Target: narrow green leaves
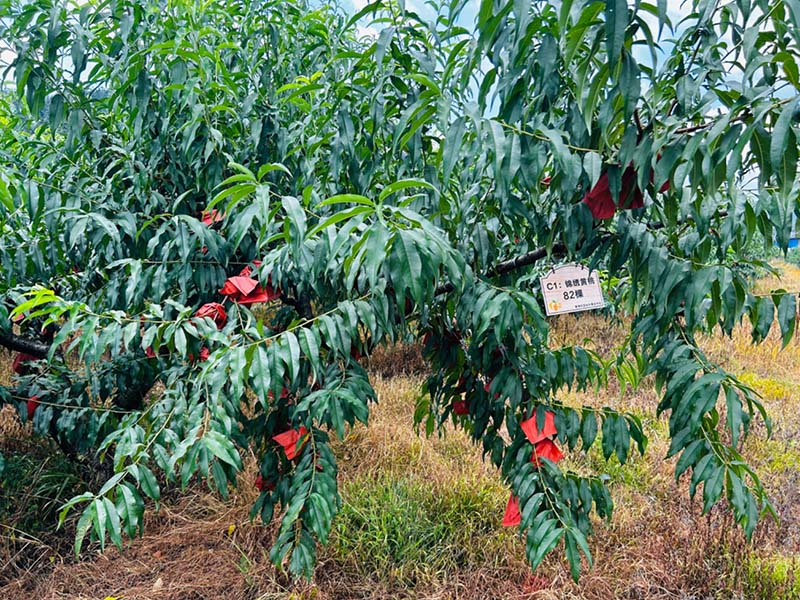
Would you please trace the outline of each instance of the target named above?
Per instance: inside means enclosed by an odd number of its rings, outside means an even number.
[[[220,460],[236,469],[240,469],[242,465],[240,456],[239,455],[230,439],[213,430],[206,433],[202,440],[205,445],[211,453]]]
[[[784,106],[775,124],[770,141],[770,160],[773,171],[777,174],[782,190],[786,193],[792,188],[797,171],[797,164],[798,158],[797,143],[793,129],[792,124],[797,107],[795,102],[790,102]]]
[[[628,24],[628,10],[626,0],[605,0],[605,7],[606,37],[606,47],[609,66],[613,70],[621,58],[622,49]]]
[[[387,186],[379,195],[379,202],[382,202],[391,195],[410,188],[422,188],[436,192],[436,188],[428,182],[420,179],[403,179],[395,182]]]
[[[327,542],[333,520],[341,505],[336,482],[336,462],[323,433],[315,432],[311,443],[307,445],[300,460],[292,472],[289,485],[276,491],[285,509],[277,539],[270,553],[271,560],[277,565],[285,565],[294,576],[311,577],[316,561],[316,541]]]
[[[783,293],[781,294],[775,294],[774,300],[778,298],[777,303],[777,316],[781,331],[783,347],[786,347],[794,335],[797,325],[797,296],[793,293]]]
[[[359,205],[349,209],[338,212],[324,220],[314,227],[308,233],[309,236],[314,236],[320,232],[331,226],[357,217],[370,215],[375,212],[374,207],[367,205]]]

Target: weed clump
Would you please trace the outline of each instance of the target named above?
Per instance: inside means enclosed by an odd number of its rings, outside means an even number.
[[[338,518],[333,541],[334,555],[365,575],[373,574],[387,583],[410,586],[444,577],[457,570],[478,568],[504,562],[501,557],[508,551],[508,534],[500,529],[498,516],[502,513],[507,494],[504,490],[473,486],[463,481],[455,481],[447,488],[438,490],[418,480],[410,479],[372,478],[364,476],[348,483],[343,491],[343,507]]]

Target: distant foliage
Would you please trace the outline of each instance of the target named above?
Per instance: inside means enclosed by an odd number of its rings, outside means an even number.
[[[786,256],[786,260],[792,264],[800,266],[800,249],[796,248],[788,250]]]
[[[504,523],[520,527],[533,568],[561,542],[575,579],[590,554],[591,513],[610,519],[613,504],[605,481],[596,474],[564,471],[556,463],[565,452],[587,452],[593,445],[622,462],[648,447],[640,419],[612,408],[569,407],[559,400],[564,390],[605,387],[610,373],[632,386],[653,373],[661,396],[656,411],[667,416],[677,477],[689,473],[691,495],[701,489],[705,512],[724,495],[748,537],[770,506],[759,479],[738,452],[754,418],[768,419],[754,391],[703,354],[694,336],[748,321],[758,343],[777,320],[786,345],[797,327],[796,297],[783,292],[754,296],[747,270],[763,264],[753,240],[786,247],[797,200],[799,9],[791,1],[687,2],[680,18],[671,3],[573,0],[556,3],[482,0],[473,25],[465,13],[466,2],[430,3],[424,16],[392,2],[369,4],[355,17],[306,0],[205,2],[140,0],[76,3],[53,0],[0,0],[0,43],[10,49],[10,90],[0,104],[0,344],[29,353],[19,358],[14,386],[0,387],[0,401],[15,404],[37,433],[52,435],[70,455],[92,454],[113,464],[114,475],[99,489],[86,491],[65,504],[61,516],[80,510],[75,551],[88,538],[118,544],[142,532],[145,504],[158,504],[163,489],[202,480],[226,496],[249,449],[261,460],[253,518],[281,520],[271,559],[297,575],[312,576],[318,542],[326,542],[341,504],[330,438],[367,419],[376,394],[359,360],[377,347],[417,336],[431,365],[414,417],[428,434],[451,423],[468,431],[513,490]],[[559,261],[584,263],[599,272],[617,315],[631,315],[630,336],[614,360],[604,361],[586,344],[552,347],[537,278]]]

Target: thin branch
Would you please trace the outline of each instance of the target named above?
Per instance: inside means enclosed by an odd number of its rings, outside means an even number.
[[[721,115],[709,121],[696,125],[683,127],[675,130],[674,134],[688,134],[707,129],[713,126],[722,118],[728,116],[729,114]],[[730,124],[739,122],[753,116],[747,108],[743,113],[730,119]],[[786,104],[796,100],[799,96],[794,96],[776,102],[772,108],[778,108]]]

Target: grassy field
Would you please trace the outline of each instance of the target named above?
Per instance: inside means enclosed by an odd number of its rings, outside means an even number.
[[[226,503],[198,485],[187,493],[168,494],[159,513],[149,512],[145,536],[128,544],[124,551],[89,549],[78,563],[70,556],[71,531],[52,532],[59,502],[84,485],[92,484],[92,473],[66,461],[40,440],[32,439],[8,409],[0,413],[0,450],[7,458],[5,482],[0,489],[0,598],[75,599],[324,599],[369,598],[482,599],[505,598],[575,599],[760,599],[800,597],[800,343],[796,341],[782,351],[775,331],[763,345],[754,348],[744,327],[729,338],[714,336],[703,341],[708,353],[759,391],[775,423],[772,438],[766,439],[763,424],[755,425],[745,445],[745,455],[760,473],[780,517],[780,522],[763,521],[749,546],[731,524],[731,515],[722,504],[701,517],[699,502],[689,501],[687,479],[673,480],[674,460],[664,460],[668,444],[666,418],[655,419],[656,394],[649,379],[636,390],[621,389],[614,383],[600,394],[566,394],[563,400],[636,411],[643,419],[650,442],[647,455],[623,464],[604,461],[598,451],[568,457],[564,467],[608,473],[616,508],[611,523],[598,522],[591,546],[597,564],[575,585],[561,557],[551,556],[533,575],[525,564],[522,545],[515,533],[499,526],[509,492],[493,469],[482,462],[479,452],[459,430],[430,438],[418,437],[412,429],[412,413],[423,366],[413,348],[377,357],[372,364],[380,403],[373,408],[370,427],[355,427],[337,447],[343,504],[330,545],[322,550],[315,580],[295,585],[268,564],[271,528],[248,522],[248,508],[256,496],[254,458],[249,457],[238,489]],[[604,341],[598,352],[610,352],[623,336],[620,328],[596,316],[562,317],[553,322],[553,345],[590,336]],[[782,264],[783,278],[760,281],[761,289],[800,289],[800,269]],[[0,382],[8,379],[8,355],[0,355]]]

